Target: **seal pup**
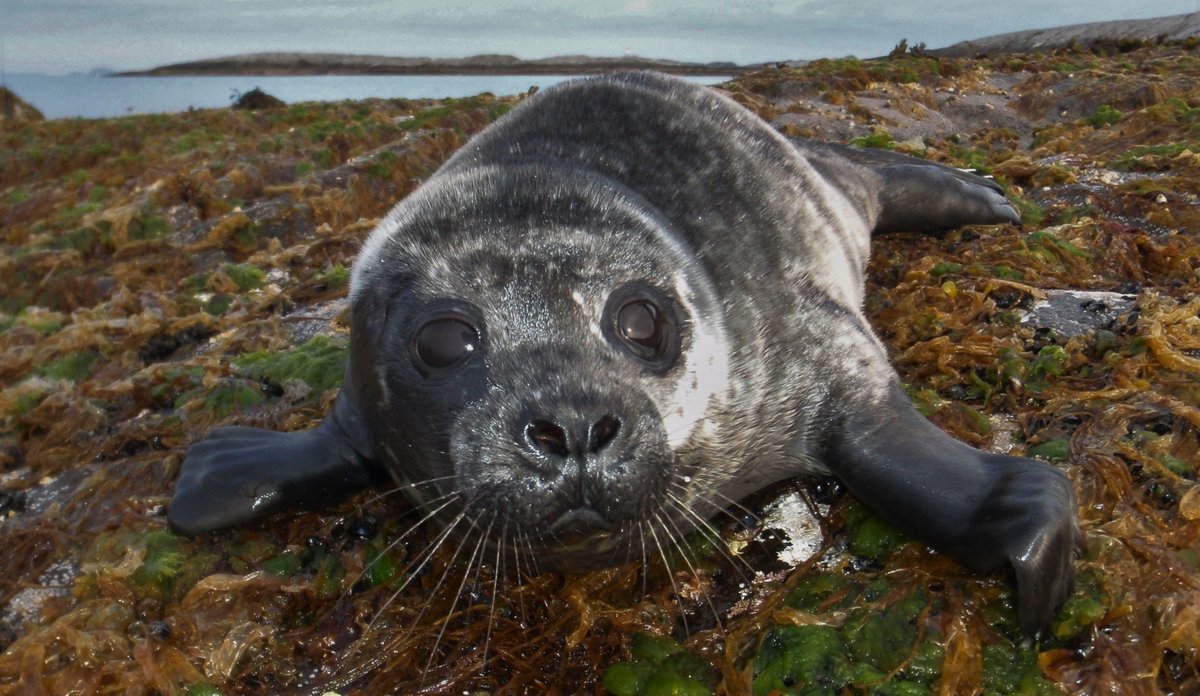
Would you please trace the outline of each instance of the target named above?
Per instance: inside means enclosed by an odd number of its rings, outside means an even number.
[[[862,502],[895,525],[975,570],[1012,566],[1017,584],[1019,621],[1027,637],[1039,636],[1070,589],[1079,535],[1072,484],[1062,472],[1042,462],[976,450],[947,436],[915,411],[863,314],[864,274],[873,229],[940,230],[967,223],[1016,222],[1019,217],[992,182],[954,169],[894,154],[787,140],[752,113],[714,91],[651,72],[580,79],[543,90],[478,135],[382,220],[361,249],[352,274],[350,351],[345,381],[331,413],[313,430],[286,434],[242,427],[219,428],[189,449],[167,514],[171,528],[187,536],[236,525],[289,508],[324,505],[390,477],[416,503],[434,506],[457,531],[518,539],[545,563],[571,567],[619,562],[644,545],[687,531],[733,502],[775,481],[815,472],[835,476]]]

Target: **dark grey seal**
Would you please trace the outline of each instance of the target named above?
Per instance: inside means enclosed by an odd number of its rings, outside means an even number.
[[[284,434],[242,427],[219,428],[189,450],[168,511],[172,529],[191,535],[241,524],[289,508],[327,504],[387,478],[467,532],[519,540],[546,562],[575,567],[620,561],[767,485],[799,474],[830,473],[879,515],[974,569],[1014,568],[1021,626],[1030,637],[1042,632],[1071,587],[1078,532],[1072,483],[1058,470],[1038,461],[978,451],[949,437],[915,412],[861,310],[870,232],[885,229],[941,230],[963,224],[1018,220],[994,184],[971,174],[891,153],[790,142],[737,103],[711,90],[655,74],[638,73],[578,80],[542,91],[475,138],[380,223],[362,249],[353,272],[351,349],[346,378],[332,413],[313,431]]]

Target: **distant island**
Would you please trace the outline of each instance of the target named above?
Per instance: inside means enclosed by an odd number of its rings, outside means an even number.
[[[759,66],[739,66],[731,62],[696,63],[625,56],[620,57],[560,56],[530,60],[521,59],[511,55],[489,54],[458,58],[403,57],[330,53],[274,52],[245,54],[173,64],[140,71],[117,73],[121,76],[245,75],[267,76],[290,75],[406,75],[487,74],[514,75],[531,74],[582,74],[646,69],[679,75],[731,76]]]
[[[170,64],[141,71],[109,73],[118,76],[211,76],[238,75],[261,76],[318,75],[566,75],[600,73],[624,70],[652,70],[679,75],[710,76],[733,76],[774,64],[782,64],[796,67],[808,64],[808,60],[792,60],[775,63],[738,65],[732,62],[699,63],[633,56],[605,57],[571,55],[534,59],[524,59],[504,54],[483,54],[461,58],[404,57],[331,53],[285,52],[261,52]],[[1074,45],[1084,47],[1127,49],[1146,43],[1196,41],[1200,35],[1200,12],[1154,18],[1097,22],[1021,31],[963,41],[943,48],[923,49],[930,56],[955,57],[1049,51]]]
[[[945,57],[961,57],[1007,53],[1044,52],[1066,47],[1074,44],[1084,47],[1101,47],[1108,46],[1131,49],[1140,43],[1182,42],[1200,36],[1200,12],[1150,18],[1085,23],[1007,33],[960,42],[944,48],[929,50],[930,54]]]

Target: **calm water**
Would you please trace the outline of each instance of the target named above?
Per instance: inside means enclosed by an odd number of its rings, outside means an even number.
[[[464,97],[486,92],[503,95],[520,93],[535,85],[542,88],[570,78],[562,75],[508,75],[330,76],[106,77],[79,75],[57,76],[10,74],[5,77],[9,89],[51,119],[76,117],[93,118],[110,117],[138,113],[176,112],[194,108],[216,108],[230,106],[234,94],[258,88],[289,103],[304,101],[322,101],[371,98],[425,98]],[[727,78],[720,77],[684,78],[701,84],[714,84]]]

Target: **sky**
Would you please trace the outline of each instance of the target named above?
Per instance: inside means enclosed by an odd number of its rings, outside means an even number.
[[[0,0],[0,69],[12,73],[62,74],[97,69],[134,70],[183,61],[262,51],[309,51],[408,56],[459,57],[484,53],[505,53],[528,59],[568,54],[609,56],[625,54],[701,62],[720,61],[746,63],[854,55],[865,58],[885,54],[901,39],[934,47],[1005,32],[1085,22],[1152,17],[1200,11],[1200,0],[1005,0],[985,3],[967,0],[429,0]]]

